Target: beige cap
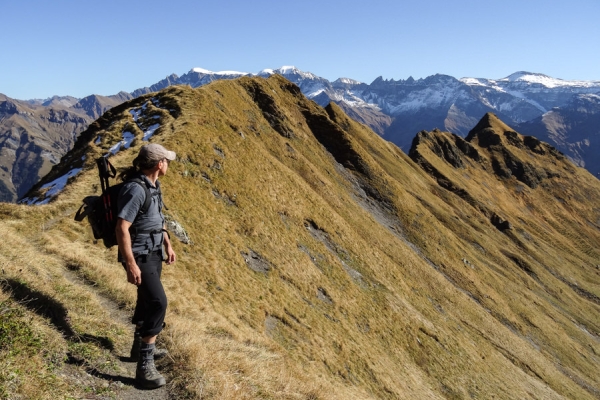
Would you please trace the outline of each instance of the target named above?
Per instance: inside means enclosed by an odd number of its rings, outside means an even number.
[[[172,161],[176,159],[176,152],[168,150],[159,144],[152,143],[147,145],[142,146],[139,152],[139,157],[146,159],[150,161],[159,161],[165,159]]]

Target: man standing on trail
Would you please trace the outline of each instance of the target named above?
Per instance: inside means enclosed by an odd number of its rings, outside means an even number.
[[[168,170],[169,162],[175,160],[176,154],[157,144],[148,144],[141,148],[131,167],[121,173],[120,177],[126,182],[118,196],[118,216],[116,231],[119,253],[119,258],[126,270],[128,282],[137,285],[137,300],[132,322],[137,326],[131,353],[131,358],[138,361],[136,372],[136,383],[145,388],[157,388],[166,384],[165,378],[155,369],[154,358],[167,352],[157,352],[155,345],[157,336],[163,328],[167,305],[167,298],[161,281],[162,261],[171,264],[177,260],[165,227],[165,220],[162,212],[163,204],[158,178],[164,176]],[[141,211],[149,194],[152,202],[146,212]]]

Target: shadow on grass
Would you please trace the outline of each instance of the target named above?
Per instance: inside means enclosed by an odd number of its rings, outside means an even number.
[[[88,364],[85,359],[79,357],[70,353],[68,353],[66,362],[69,364],[78,366],[84,368],[87,373],[95,377],[111,382],[120,382],[125,385],[132,386],[136,386],[135,378],[126,377],[119,375],[114,375],[102,372]]]
[[[153,390],[157,388],[147,388],[142,386],[133,378],[110,374],[98,370],[98,369],[87,364],[85,360],[81,358],[69,353],[67,359],[67,363],[78,366],[83,367],[87,373],[95,377],[111,382],[120,382],[125,385],[133,387],[138,390]],[[130,361],[129,358],[125,358],[121,357],[121,360],[125,362]],[[163,368],[159,367],[158,369],[160,370]]]
[[[31,288],[25,283],[15,279],[5,279],[0,281],[0,289],[7,294],[24,307],[46,319],[70,342],[78,342],[91,343],[110,351],[114,351],[114,345],[111,339],[87,334],[81,334],[74,331],[70,324],[67,308],[57,300],[41,292]],[[105,380],[109,382],[120,382],[125,385],[133,387],[139,390],[152,390],[138,385],[134,378],[106,373],[99,370],[90,364],[83,358],[69,352],[67,355],[66,363],[84,368],[87,373],[97,378]],[[128,357],[119,357],[120,362],[134,362]]]
[[[59,331],[60,331],[67,340],[72,341],[89,343],[93,343],[105,349],[112,351],[114,347],[112,340],[106,337],[101,337],[88,334],[80,334],[74,331],[69,323],[68,310],[59,302],[53,298],[41,292],[31,288],[24,283],[14,279],[7,279],[0,282],[0,288],[26,308],[46,319]]]

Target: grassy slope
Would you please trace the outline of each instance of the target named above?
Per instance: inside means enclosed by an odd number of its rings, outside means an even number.
[[[162,336],[173,355],[171,386],[182,395],[206,398],[493,398],[594,398],[600,387],[596,372],[599,364],[598,245],[598,182],[579,169],[554,179],[551,187],[523,188],[514,180],[498,180],[484,163],[467,162],[466,169],[453,169],[423,142],[419,151],[436,169],[486,207],[509,219],[514,229],[503,234],[490,223],[489,217],[440,185],[397,148],[346,117],[335,105],[324,110],[302,97],[298,89],[280,77],[219,82],[196,90],[175,86],[157,94],[161,109],[148,103],[147,114],[161,115],[161,127],[154,139],[179,153],[162,183],[170,215],[190,233],[192,245],[176,244],[178,263],[163,270],[169,301],[168,327]],[[69,321],[57,337],[43,315],[30,314],[49,350],[36,362],[54,365],[38,394],[75,393],[79,390],[56,372],[66,351],[100,368],[109,356],[128,346],[129,326],[104,314],[94,303],[103,296],[130,309],[135,295],[115,257],[115,252],[93,243],[88,229],[71,218],[82,197],[97,189],[94,158],[103,153],[128,129],[141,136],[128,111],[151,99],[150,95],[115,108],[82,136],[90,142],[63,159],[74,165],[86,154],[86,169],[50,206],[28,207],[3,204],[1,226],[8,239],[1,245],[3,276],[13,289],[20,281],[34,292],[47,294],[68,311]],[[111,159],[116,166],[127,166],[135,154],[140,141]],[[28,377],[17,373],[18,377],[6,378],[15,393],[28,393]],[[98,341],[76,341],[81,334],[110,340],[115,350],[97,345]],[[563,190],[568,202],[556,202],[556,190]],[[65,270],[73,272],[82,280],[66,280]],[[450,134],[437,133],[439,140],[449,140]],[[23,355],[2,358],[15,363]],[[98,133],[103,143],[93,145]],[[10,302],[8,289],[2,297]]]

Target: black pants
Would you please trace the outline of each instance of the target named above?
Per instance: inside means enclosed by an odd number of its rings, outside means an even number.
[[[132,322],[134,324],[142,324],[140,332],[141,337],[154,336],[159,334],[162,329],[166,313],[167,303],[166,295],[160,279],[162,270],[162,252],[154,252],[146,255],[140,255],[136,257],[137,264],[141,271],[141,283],[137,289],[137,300]]]

